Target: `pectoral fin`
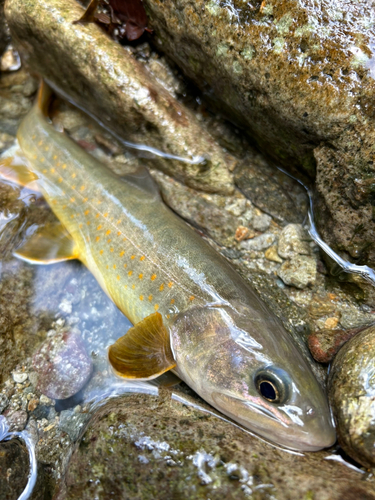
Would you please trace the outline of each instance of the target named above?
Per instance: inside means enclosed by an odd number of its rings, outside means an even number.
[[[16,251],[14,255],[23,260],[33,264],[50,264],[78,258],[78,253],[73,241],[60,222],[56,222],[47,224],[38,228],[36,232],[27,240],[25,244]]]
[[[34,191],[38,191],[38,188],[35,182],[38,178],[36,174],[29,169],[27,162],[21,155],[18,156],[1,158],[0,161],[0,178],[8,180],[12,182],[21,186],[26,186],[30,189]]]
[[[91,0],[83,15],[77,20],[73,22],[73,24],[82,23],[86,23],[93,22],[95,19],[95,15],[99,2],[99,0]]]
[[[134,326],[122,337],[115,342],[109,349],[109,360],[116,373],[124,378],[150,380],[175,367],[176,363],[173,356],[170,344],[170,338],[168,330],[164,326],[161,314],[155,312]]]

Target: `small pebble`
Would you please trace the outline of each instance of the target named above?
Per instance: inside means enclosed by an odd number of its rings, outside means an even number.
[[[43,394],[53,399],[65,399],[75,394],[83,387],[90,377],[92,370],[92,360],[88,355],[82,340],[76,333],[65,333],[56,335],[44,342],[33,358],[33,365],[38,375],[37,389]]]
[[[283,263],[283,259],[278,255],[277,247],[274,245],[267,249],[265,253],[265,257],[267,260],[279,263]]]
[[[261,235],[250,240],[245,240],[240,243],[239,248],[249,251],[259,251],[264,250],[271,246],[274,242],[276,238],[274,234],[270,233],[265,233]]]
[[[282,279],[285,284],[301,289],[314,285],[316,281],[316,260],[312,257],[302,255],[298,255],[289,261],[284,262],[284,263],[277,272],[278,276]]]
[[[268,215],[263,213],[264,214],[253,216],[251,223],[252,227],[256,230],[262,232],[267,231],[265,230],[269,229],[272,218]]]
[[[17,383],[21,384],[27,380],[28,376],[28,374],[24,372],[13,372],[12,375],[13,380]]]
[[[19,70],[21,66],[21,60],[19,55],[17,51],[10,45],[6,50],[2,56],[1,59],[0,64],[0,68],[2,72],[10,72]]]
[[[9,424],[9,430],[12,432],[18,432],[22,431],[25,427],[27,422],[28,416],[26,411],[22,410],[18,410],[6,415],[8,426]]]
[[[249,237],[250,233],[250,230],[247,228],[243,226],[238,226],[235,233],[235,237],[236,241],[240,242]]]
[[[308,241],[309,239],[301,224],[288,224],[282,231],[279,238],[278,247],[278,251],[279,255],[285,259],[291,258],[297,255],[311,255],[311,250]]]

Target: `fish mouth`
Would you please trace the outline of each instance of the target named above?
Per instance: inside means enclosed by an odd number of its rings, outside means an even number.
[[[311,419],[305,422],[301,419],[297,420],[291,418],[283,407],[273,407],[268,405],[259,398],[250,396],[245,399],[223,393],[213,392],[212,397],[214,406],[235,421],[267,441],[271,444],[275,444],[287,450],[291,450],[300,452],[305,451],[317,451],[332,446],[336,440],[336,435],[334,427],[331,420],[324,415]]]

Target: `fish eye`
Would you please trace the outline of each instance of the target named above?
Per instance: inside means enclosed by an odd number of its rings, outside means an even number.
[[[254,380],[256,388],[259,394],[266,400],[273,403],[284,403],[288,398],[288,388],[289,386],[287,373],[280,369],[275,367],[266,367],[257,372]]]

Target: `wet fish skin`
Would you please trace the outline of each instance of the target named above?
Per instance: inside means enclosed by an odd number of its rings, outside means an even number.
[[[174,371],[206,400],[225,414],[269,440],[296,450],[315,450],[334,444],[335,434],[326,398],[307,363],[281,324],[252,289],[232,268],[226,261],[165,206],[147,173],[141,171],[120,179],[63,134],[57,131],[47,122],[39,109],[35,106],[20,126],[18,138],[22,150],[38,178],[37,183],[54,212],[73,238],[78,258],[90,269],[102,287],[127,317],[135,324],[156,311],[161,313],[165,325],[170,331],[172,349],[177,365]],[[256,381],[259,374],[264,372],[276,377],[275,384],[287,394],[281,403],[272,403],[261,395]]]

